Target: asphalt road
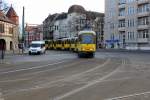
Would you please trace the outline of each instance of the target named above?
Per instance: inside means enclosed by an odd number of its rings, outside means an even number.
[[[31,56],[27,55],[19,55],[11,56],[7,55],[6,59],[0,63],[0,100],[150,100],[150,70],[149,53],[121,52],[115,52],[107,51],[97,52],[95,58],[78,58],[76,54],[71,52],[63,51],[49,51],[44,55],[35,55]]]

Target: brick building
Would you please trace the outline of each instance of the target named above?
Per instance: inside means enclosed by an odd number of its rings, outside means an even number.
[[[24,38],[25,42],[25,46],[28,47],[31,42],[34,41],[38,41],[43,40],[43,26],[41,25],[30,24],[26,24],[25,30],[25,34]]]

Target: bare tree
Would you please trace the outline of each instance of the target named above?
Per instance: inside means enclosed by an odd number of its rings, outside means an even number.
[[[7,12],[8,8],[9,8],[8,3],[7,4],[4,0],[0,0],[0,10],[4,12],[4,13]]]

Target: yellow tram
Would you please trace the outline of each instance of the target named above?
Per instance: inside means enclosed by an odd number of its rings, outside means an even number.
[[[78,57],[87,56],[94,57],[94,56],[96,49],[96,33],[93,31],[89,31],[89,30],[87,31],[81,31],[79,32],[77,37],[69,38],[63,38],[55,40],[53,40],[45,41],[47,49],[62,50],[68,50],[72,51],[77,52],[78,56]]]
[[[79,57],[86,56],[94,57],[96,49],[96,33],[93,31],[80,31],[78,34],[78,40],[77,45],[78,55]]]

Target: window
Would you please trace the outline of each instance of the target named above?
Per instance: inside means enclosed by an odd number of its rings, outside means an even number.
[[[138,38],[149,38],[148,30],[141,30],[139,31],[138,32]]]
[[[128,7],[128,15],[132,15],[132,14],[136,13],[134,7]]]
[[[149,5],[150,6],[149,4],[141,4],[143,5],[139,5],[138,8],[138,13],[141,13],[150,11],[149,9],[150,9]]]
[[[110,29],[114,29],[115,27],[114,23],[110,23]]]
[[[132,3],[138,0],[127,0],[127,3]]]
[[[119,28],[124,27],[125,27],[125,20],[119,20],[119,27],[118,25]]]
[[[119,8],[119,16],[125,16],[125,8],[121,8],[120,10]]]
[[[134,19],[131,19],[127,21],[128,28],[129,27],[134,27],[135,26],[135,22]]]
[[[0,24],[0,33],[4,33],[4,24]]]
[[[148,25],[149,24],[149,20],[148,19],[150,18],[146,17],[140,17],[142,18],[138,18],[138,25]]]
[[[119,0],[119,5],[127,3],[126,2],[126,0]]]
[[[13,34],[13,28],[9,28],[9,34]]]
[[[135,34],[133,30],[132,32],[128,32],[128,40],[134,40],[135,38]]]

